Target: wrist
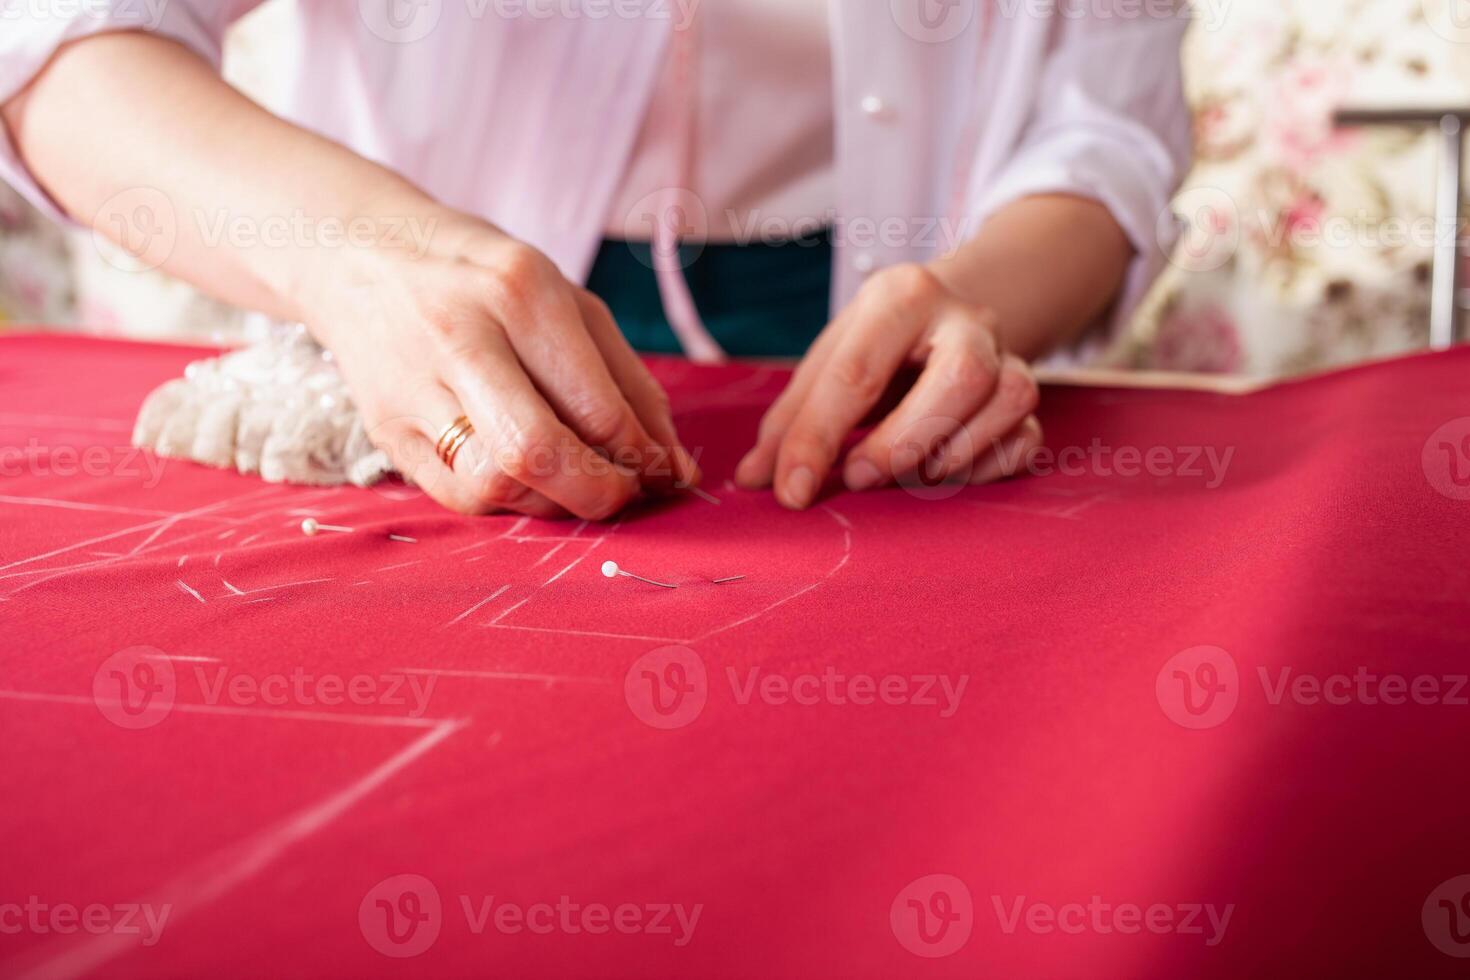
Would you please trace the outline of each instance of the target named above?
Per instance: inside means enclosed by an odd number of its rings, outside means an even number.
[[[320,340],[327,340],[320,333],[333,323],[350,318],[352,310],[372,301],[369,296],[385,285],[398,281],[416,264],[442,257],[464,233],[462,227],[471,219],[428,199],[387,201],[352,211],[353,217],[323,219],[319,225],[323,233],[292,252],[276,271],[272,291],[285,298],[294,318],[310,324]]]

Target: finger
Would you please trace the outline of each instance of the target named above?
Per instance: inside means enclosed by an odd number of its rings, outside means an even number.
[[[562,519],[568,516],[566,511],[535,491],[506,479],[498,484],[482,478],[467,478],[458,470],[466,465],[465,456],[470,447],[467,443],[455,460],[455,469],[451,470],[436,456],[431,438],[416,430],[406,430],[396,444],[404,455],[411,459],[414,476],[410,481],[447,509],[466,515],[480,515],[508,511],[546,519]]]
[[[842,333],[800,410],[780,442],[774,484],[777,499],[791,509],[808,507],[839,452],[842,441],[882,397],[891,379],[906,359],[926,326],[939,287],[932,274],[917,266],[890,271],[883,289],[871,289],[858,297],[850,325]]]
[[[605,450],[618,463],[641,473],[664,457],[614,380],[603,355],[589,334],[571,290],[554,264],[535,250],[521,244],[505,249],[497,265],[499,274],[493,281],[492,309],[520,363],[545,400],[582,443]]]
[[[488,455],[475,464],[491,476],[495,470],[540,493],[580,518],[595,520],[607,518],[628,504],[639,491],[638,476],[593,451],[559,418],[520,366],[508,341],[498,330],[487,331],[479,347],[443,365],[446,383],[470,419]]]
[[[1044,443],[1044,435],[1041,425],[1035,416],[1028,416],[1016,429],[980,458],[968,473],[965,481],[973,485],[984,484],[1015,476],[1026,467],[1032,453]]]
[[[957,308],[932,328],[926,364],[917,381],[894,410],[847,456],[843,479],[850,490],[863,491],[911,472],[989,401],[1000,375],[1001,357],[994,335],[994,316],[987,311],[978,314]]]
[[[840,315],[818,337],[801,361],[786,387],[763,415],[759,426],[755,445],[742,459],[736,469],[734,482],[746,489],[764,489],[772,483],[781,441],[809,395],[812,388],[824,367],[843,323]]]
[[[983,460],[995,454],[1023,421],[1033,413],[1039,401],[1039,390],[1028,364],[1013,355],[1005,355],[1002,360],[1000,374],[991,398],[933,458],[925,464],[927,469],[944,474],[945,479],[969,483],[972,471]]]
[[[683,446],[676,430],[667,394],[625,339],[604,302],[589,292],[579,289],[574,293],[584,324],[614,381],[652,439],[648,452],[653,461],[641,471],[646,483],[658,488],[673,486],[689,487],[699,484],[701,474],[696,462]]]
[[[413,414],[393,416],[374,425],[368,435],[375,445],[386,453],[398,473],[446,508],[465,514],[484,514],[505,510],[545,517],[565,517],[567,512],[533,490],[487,468],[482,475],[471,475],[476,463],[489,455],[478,436],[473,434],[454,458],[455,468],[448,468],[438,456],[434,445],[444,426],[463,414],[460,404],[447,388],[435,381],[412,388]]]

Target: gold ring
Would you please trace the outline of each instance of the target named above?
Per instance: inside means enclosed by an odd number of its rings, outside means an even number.
[[[436,453],[446,466],[452,470],[457,453],[474,432],[474,428],[466,416],[462,415],[442,429],[435,444]]]

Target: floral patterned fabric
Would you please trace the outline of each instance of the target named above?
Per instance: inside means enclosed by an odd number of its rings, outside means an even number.
[[[1270,376],[1295,373],[1424,346],[1427,342],[1431,258],[1437,236],[1454,233],[1432,224],[1438,135],[1408,128],[1334,129],[1331,116],[1338,105],[1470,104],[1470,31],[1454,22],[1454,0],[1254,0],[1234,3],[1218,31],[1195,24],[1184,53],[1197,132],[1196,167],[1174,207],[1186,228],[1174,262],[1112,359],[1129,366]]]
[[[1430,133],[1392,129],[1340,131],[1330,125],[1333,108],[1352,101],[1397,104],[1432,102],[1470,103],[1470,28],[1453,20],[1455,0],[1236,0],[1202,6],[1184,52],[1197,128],[1197,167],[1175,204],[1186,231],[1174,261],[1133,325],[1107,356],[1114,365],[1274,377],[1423,346],[1427,340],[1430,262],[1436,233],[1432,216],[1436,141]],[[0,185],[0,319],[82,325],[96,333],[228,343],[249,338],[251,318],[200,296],[188,287],[138,267],[86,231],[56,229]],[[230,38],[227,62],[231,80],[269,106],[272,100],[268,52],[285,0],[275,0],[242,22]]]

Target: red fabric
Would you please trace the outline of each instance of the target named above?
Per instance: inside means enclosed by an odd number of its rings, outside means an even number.
[[[6,795],[0,814],[0,973],[143,975],[1097,976],[1458,975],[1467,871],[1464,689],[1448,690],[1467,669],[1469,506],[1453,478],[1470,473],[1470,442],[1461,443],[1470,351],[1413,358],[1240,397],[1170,391],[1048,390],[1043,415],[1051,446],[1166,447],[1235,450],[1225,477],[1053,473],[927,501],[901,490],[829,497],[805,515],[725,484],[784,373],[656,362],[719,504],[691,496],[606,527],[454,517],[412,492],[287,488],[172,461],[156,482],[124,446],[140,398],[200,352],[76,339],[18,337],[0,342],[0,445],[11,447],[0,486],[0,764]],[[967,680],[957,706],[853,703],[821,694],[810,706],[745,693],[751,670],[789,680],[831,669],[849,677]],[[558,903],[636,907],[645,926],[663,903],[701,908],[689,942],[652,930],[600,934],[496,929],[500,904]],[[31,898],[51,906],[141,902],[171,909],[155,945],[131,933],[8,929],[3,905]],[[1321,679],[1360,671],[1440,679],[1438,704],[1320,703],[1270,696],[1283,668]],[[327,704],[309,688],[263,704],[250,691],[302,671],[357,687],[367,704]],[[421,716],[404,703],[403,669],[440,671]],[[680,681],[689,688],[668,716],[651,709],[649,676]],[[1226,686],[1200,715],[1187,711],[1182,677]],[[1117,905],[1169,906],[1172,925],[1153,933]],[[681,587],[671,592],[598,573],[604,559]],[[73,475],[67,447],[91,450],[109,472]],[[297,527],[305,515],[356,530],[306,538]],[[1221,933],[1201,911],[1179,930],[1192,905],[1232,909]],[[642,657],[682,640],[693,652]],[[137,646],[182,659],[140,660]]]

